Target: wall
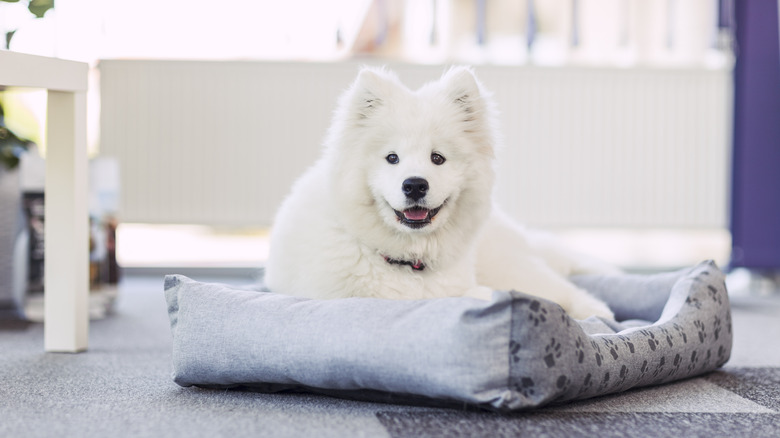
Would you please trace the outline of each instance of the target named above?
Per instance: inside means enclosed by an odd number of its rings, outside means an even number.
[[[727,227],[727,215],[731,121],[731,74],[729,70],[504,66],[478,66],[475,71],[498,101],[506,146],[500,155],[498,200],[510,213],[532,225],[551,227]],[[126,222],[202,224],[247,227],[267,226],[294,179],[317,159],[338,94],[350,84],[360,66],[356,63],[303,63],[114,60],[101,62],[101,154],[120,158],[122,174],[121,220]],[[390,65],[413,88],[440,75],[442,66]]]

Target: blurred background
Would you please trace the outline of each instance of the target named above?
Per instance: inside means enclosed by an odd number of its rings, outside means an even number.
[[[267,236],[275,211],[295,178],[316,160],[338,95],[350,84],[361,65],[388,65],[413,89],[438,77],[449,64],[470,64],[498,102],[505,145],[499,156],[498,202],[519,221],[557,233],[574,247],[637,272],[670,269],[713,258],[723,267],[746,269],[772,280],[780,268],[780,43],[777,0],[337,0],[234,0],[226,3],[201,0],[110,0],[4,1],[0,2],[0,28],[9,50],[88,62],[92,66],[88,99],[93,266],[106,278],[117,279],[119,266],[125,273],[258,272],[268,254]],[[45,91],[7,89],[0,95],[5,127],[26,145],[16,168],[31,243],[26,257],[34,268],[36,220],[42,221],[42,160],[45,155]]]

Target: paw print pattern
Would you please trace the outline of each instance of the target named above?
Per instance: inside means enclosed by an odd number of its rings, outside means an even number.
[[[689,374],[695,369],[697,364],[699,360],[698,351],[694,350],[691,355],[689,364],[688,365],[687,370]]]
[[[728,357],[725,349],[723,346],[719,346],[717,353],[718,359],[718,364],[716,365],[720,366],[724,364],[728,359]]]
[[[581,386],[578,392],[578,396],[579,395],[583,394],[589,391],[593,386],[594,382],[591,373],[588,373],[585,377]]]
[[[584,345],[583,341],[581,337],[578,337],[576,341],[575,342],[575,356],[577,360],[578,363],[581,364],[584,362],[585,354],[584,349]]]
[[[684,344],[687,344],[687,335],[684,330],[679,324],[675,323],[673,325],[674,330],[676,331],[678,336],[682,338]]]
[[[523,377],[514,385],[514,389],[525,397],[529,397],[535,395],[535,383],[532,378],[527,377]]]
[[[714,286],[710,285],[707,286],[707,287],[710,298],[719,305],[722,305],[722,300],[718,290]]]
[[[510,340],[509,347],[511,358],[511,360],[515,363],[519,362],[520,361],[520,357],[519,353],[521,349],[521,345],[513,340]]]
[[[601,354],[597,352],[595,355],[597,366],[601,367],[603,362],[603,357]]]
[[[540,322],[546,322],[548,313],[547,309],[542,306],[540,302],[536,300],[532,300],[529,305],[529,309],[531,312],[528,316],[529,320],[533,322],[535,327],[539,325]]]
[[[612,356],[614,361],[618,359],[618,352],[617,354],[618,349],[617,345],[615,345],[611,348],[610,349],[610,353]]]
[[[640,368],[640,376],[642,379],[649,370],[648,361],[646,360],[644,360]]]
[[[673,368],[670,370],[669,375],[670,376],[677,374],[682,363],[682,358],[680,354],[676,354],[673,361]]]
[[[704,369],[709,367],[710,361],[712,357],[712,353],[710,349],[708,349],[705,356],[702,364],[702,368]]]
[[[666,341],[670,348],[674,346],[672,334],[671,335],[670,331],[663,327],[660,327],[662,334]]]
[[[555,366],[555,359],[561,357],[562,353],[561,344],[555,338],[551,338],[550,342],[545,348],[545,352],[544,361],[548,368]]]
[[[724,364],[729,358],[732,321],[728,308],[728,295],[717,278],[699,275],[696,294],[687,298],[682,310],[687,317],[612,335],[589,335],[567,331],[568,335],[561,335],[557,332],[545,331],[549,334],[521,344],[513,340],[509,345],[510,361],[514,372],[525,373],[527,377],[513,375],[513,389],[518,396],[545,397],[548,391],[554,391],[559,400],[587,397],[630,388],[639,385],[656,384],[697,374]],[[524,327],[543,327],[561,324],[577,327],[577,323],[557,308],[547,308],[544,301],[529,297],[520,302],[528,318],[523,317]],[[544,350],[534,366],[545,375],[543,380],[518,367],[529,358],[528,349],[532,342],[537,350],[543,346]],[[718,309],[715,316],[701,314],[711,309]],[[569,367],[577,371],[572,373],[568,372]]]
[[[630,354],[634,354],[635,352],[635,348],[634,344],[630,341],[628,337],[620,335],[617,337],[622,341],[624,345],[628,350]]]
[[[599,385],[598,390],[599,392],[603,392],[609,385],[610,379],[610,373],[606,372],[603,377],[600,384]]]
[[[608,349],[609,353],[613,359],[613,360],[617,360],[619,356],[618,353],[619,348],[615,342],[610,339],[606,338],[604,338],[604,342],[607,349]]]
[[[595,351],[595,356],[597,366],[601,367],[603,362],[603,356],[601,355],[601,351],[600,347],[597,342],[591,340],[591,345]]]
[[[658,364],[657,364],[656,368],[653,373],[653,377],[657,377],[664,371],[665,365],[666,362],[665,357],[661,357]]]
[[[565,375],[561,375],[557,378],[556,382],[556,386],[558,390],[560,393],[564,393],[568,391],[572,383],[569,377]]]
[[[726,322],[727,332],[730,336],[732,333],[732,324],[731,315],[732,314],[728,313],[726,315]]]
[[[715,316],[714,321],[714,327],[713,334],[716,341],[720,338],[719,337],[722,327],[722,323],[721,319],[717,316]]]
[[[707,337],[704,324],[703,322],[699,320],[695,320],[693,325],[697,328],[697,332],[700,343],[704,343],[704,341]]]
[[[656,338],[655,340],[655,335],[651,331],[645,330],[641,330],[640,333],[641,333],[647,337],[648,344],[650,348],[652,351],[656,351],[656,350],[660,344],[660,343]]]
[[[622,365],[619,374],[619,379],[616,385],[620,386],[620,385],[624,384],[629,374],[629,370],[627,366],[626,365]]]
[[[698,298],[689,296],[686,300],[686,305],[694,307],[698,309],[701,309],[702,305]]]

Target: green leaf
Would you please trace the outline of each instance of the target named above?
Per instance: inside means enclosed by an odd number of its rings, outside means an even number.
[[[8,50],[10,50],[10,44],[13,37],[16,31],[17,30],[13,30],[13,31],[6,32],[5,39],[5,48]],[[1,0],[4,1],[6,0]]]
[[[54,8],[54,0],[31,0],[28,6],[28,10],[32,13],[38,18],[42,18],[47,11]]]

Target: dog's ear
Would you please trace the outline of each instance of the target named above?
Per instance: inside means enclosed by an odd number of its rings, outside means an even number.
[[[472,121],[474,116],[482,111],[484,103],[482,97],[483,92],[471,68],[463,66],[457,66],[449,69],[442,77],[441,81],[444,85],[445,91],[449,100],[460,108],[465,114],[469,115],[466,121]]]
[[[471,68],[463,66],[450,68],[441,78],[443,96],[446,100],[446,105],[452,105],[459,115],[459,126],[463,133],[469,137],[486,154],[492,156],[494,147],[496,143],[495,112],[491,94],[482,87]]]
[[[492,158],[499,140],[497,136],[495,108],[491,93],[485,90],[470,67],[462,66],[455,66],[445,72],[440,81],[441,87],[440,96],[445,100],[445,104],[456,111],[454,120],[461,131],[481,153]]]
[[[353,85],[351,91],[351,98],[349,103],[352,114],[359,120],[371,118],[386,102],[390,98],[391,94],[398,85],[398,79],[393,73],[381,68],[363,67]]]

